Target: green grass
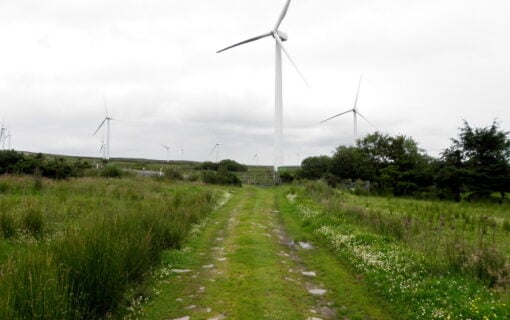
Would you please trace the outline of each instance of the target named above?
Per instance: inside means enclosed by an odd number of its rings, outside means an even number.
[[[129,291],[143,283],[144,279],[159,262],[163,250],[170,248],[179,248],[193,226],[209,213],[215,200],[211,190],[196,186],[183,184],[173,185],[144,178],[114,179],[100,179],[88,178],[57,182],[46,180],[35,191],[30,177],[2,177],[12,188],[5,190],[0,200],[3,215],[7,215],[13,219],[0,219],[2,225],[7,221],[14,226],[14,233],[7,236],[3,227],[0,248],[5,249],[0,256],[0,319],[56,319],[101,318],[119,308],[129,297]]]
[[[421,221],[420,228],[407,228],[408,214],[399,215],[407,220],[398,220],[388,212],[367,212],[362,208],[349,204],[350,196],[336,194],[330,190],[312,187],[309,194],[313,194],[313,202],[296,188],[292,191],[299,193],[298,200],[294,205],[301,222],[311,230],[319,241],[330,247],[338,257],[350,264],[351,268],[363,278],[369,286],[383,298],[392,304],[404,318],[421,319],[505,319],[510,316],[510,306],[506,304],[507,296],[504,292],[504,287],[490,288],[468,272],[459,272],[445,264],[438,264],[437,258],[431,258],[414,245],[410,245],[407,239],[414,239],[414,244],[419,244],[418,239],[427,239],[432,242],[440,229],[428,229],[425,221]],[[411,212],[413,218],[418,219],[420,212]],[[479,259],[480,263],[488,265],[487,259]],[[441,242],[436,240],[433,245],[441,247]],[[368,201],[365,197],[354,201]],[[405,224],[400,226],[397,222]]]
[[[398,313],[390,308],[392,306],[376,296],[364,282],[362,277],[354,271],[340,259],[331,254],[330,250],[317,245],[314,251],[301,251],[300,256],[304,263],[312,270],[316,270],[318,274],[318,279],[333,291],[334,301],[339,316],[350,319],[399,319]],[[287,188],[280,191],[275,197],[281,211],[281,218],[290,237],[302,241],[309,241],[315,238],[313,231],[310,224],[303,224],[300,220],[296,209],[293,203],[284,198],[289,193]]]
[[[154,290],[160,294],[134,314],[144,319],[172,319],[188,315],[195,319],[208,319],[219,314],[234,319],[300,319],[315,316],[309,309],[317,309],[318,300],[331,301],[338,311],[338,315],[351,319],[390,319],[379,300],[326,249],[318,248],[310,252],[300,251],[298,260],[286,258],[280,254],[290,251],[288,247],[280,243],[276,235],[283,221],[292,236],[300,240],[310,235],[298,225],[297,218],[288,205],[282,204],[282,221],[274,210],[278,208],[274,195],[280,195],[280,189],[243,188],[235,191],[235,195],[226,206],[213,213],[201,233],[182,251],[171,251],[164,271],[172,268],[190,270],[190,272],[182,274],[174,274],[170,272],[162,272],[163,276],[157,280]],[[300,270],[304,268],[318,271],[317,283],[323,284],[329,291],[323,298],[316,298],[308,293],[305,284],[310,279],[303,279],[299,272],[289,270]],[[214,272],[208,271],[202,266],[214,263]],[[218,253],[222,252],[227,261],[218,262]],[[199,287],[204,287],[205,291],[200,291]],[[218,252],[218,246],[224,248]]]

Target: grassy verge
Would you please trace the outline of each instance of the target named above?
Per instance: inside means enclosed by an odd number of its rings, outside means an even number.
[[[488,289],[479,281],[448,270],[439,270],[434,262],[429,261],[425,255],[400,241],[396,237],[374,232],[372,228],[352,218],[352,212],[346,212],[342,206],[336,206],[334,202],[340,202],[332,190],[322,190],[314,189],[315,198],[321,202],[312,201],[301,192],[293,205],[301,222],[311,230],[316,238],[335,252],[338,257],[350,264],[357,274],[383,299],[391,303],[402,317],[408,319],[506,319],[510,317],[510,308],[504,302],[498,292]]]
[[[46,181],[43,187],[32,188],[30,178],[6,177],[14,185],[0,199],[2,211],[2,237],[0,247],[6,248],[11,252],[0,255],[0,319],[93,319],[108,316],[124,302],[129,291],[141,284],[154,266],[158,264],[163,250],[180,247],[192,227],[209,213],[214,202],[212,191],[200,187],[185,185],[170,185],[147,179],[136,178],[120,180],[94,179],[89,178],[57,182]],[[6,220],[10,227],[6,228]],[[14,231],[6,233],[6,229]]]
[[[318,246],[313,250],[309,251],[303,250],[298,253],[303,262],[309,269],[317,271],[317,279],[332,291],[330,297],[334,300],[334,305],[337,311],[337,316],[350,319],[398,319],[400,318],[396,312],[390,312],[391,310],[387,304],[376,296],[364,283],[363,277],[353,274],[351,269],[340,259],[331,254],[329,249]],[[298,215],[298,211],[294,202],[287,199],[288,189],[282,189],[275,198],[281,213],[282,222],[289,236],[297,241],[307,241],[315,239],[314,230],[311,225],[303,222]]]

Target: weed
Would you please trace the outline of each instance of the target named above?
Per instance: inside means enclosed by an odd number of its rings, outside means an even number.
[[[16,222],[12,214],[9,213],[4,211],[0,215],[0,228],[2,232],[3,237],[7,239],[15,236],[17,225],[16,227]]]
[[[34,237],[39,238],[43,235],[44,227],[44,221],[42,213],[40,210],[33,208],[29,208],[25,214],[22,220],[22,226],[24,230]]]

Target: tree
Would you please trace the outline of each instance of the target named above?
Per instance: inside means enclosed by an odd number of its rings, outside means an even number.
[[[247,172],[248,170],[247,166],[240,164],[234,160],[226,159],[225,160],[221,160],[218,164],[218,170],[225,169],[223,170],[234,172]]]
[[[483,128],[472,128],[467,121],[464,121],[464,127],[460,129],[459,139],[453,139],[453,144],[452,148],[461,151],[463,163],[467,171],[466,183],[469,191],[471,191],[475,197],[489,197],[492,192],[500,192],[501,198],[505,198],[505,192],[510,191],[510,168],[509,164],[510,154],[510,141],[508,138],[509,132],[504,132],[499,129],[499,123],[494,120],[491,126]]]
[[[392,137],[387,134],[377,132],[357,141],[358,147],[365,156],[366,161],[370,164],[374,179],[380,190],[391,189],[394,195],[409,195],[432,184],[431,158],[425,155],[423,150],[419,149],[417,143],[411,137],[407,137],[403,135]]]
[[[355,180],[359,179],[364,180],[374,180],[375,169],[368,155],[361,150],[360,148],[354,147],[339,146],[336,151],[331,160],[330,169],[331,174],[343,179],[350,179]]]
[[[468,173],[463,163],[464,157],[461,149],[455,146],[453,146],[441,152],[441,158],[437,165],[437,172],[435,178],[436,185],[439,190],[439,196],[442,198],[452,198],[458,203],[461,199],[461,194],[465,188],[466,178]]]
[[[320,156],[316,157],[309,157],[303,160],[301,165],[301,169],[300,176],[306,179],[319,179],[325,175],[328,171],[330,166],[331,161],[330,157],[326,156]]]

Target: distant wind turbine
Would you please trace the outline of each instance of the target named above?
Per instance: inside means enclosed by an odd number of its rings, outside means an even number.
[[[287,13],[291,0],[287,0],[285,5],[273,29],[266,33],[246,40],[217,51],[219,53],[244,44],[262,39],[270,36],[274,38],[276,47],[275,54],[275,105],[274,134],[274,169],[276,173],[279,167],[283,165],[283,111],[282,88],[282,50],[287,57],[307,86],[308,84],[292,59],[290,55],[283,45],[283,42],[288,40],[287,34],[279,30],[281,24]]]
[[[12,135],[10,129],[8,129],[8,132],[4,139],[4,140],[7,139],[8,139],[8,150],[11,150],[11,139]]]
[[[217,143],[213,148],[210,153],[211,156],[216,150],[216,162],[220,161],[219,160],[219,152],[220,147],[222,144]]]
[[[184,153],[184,149],[182,144],[181,146],[181,162],[183,159]]]
[[[327,119],[322,121],[321,124],[333,119],[350,112],[353,112],[354,122],[354,137],[356,140],[357,136],[357,117],[358,115],[362,118],[368,123],[373,126],[362,114],[358,111],[357,106],[359,94],[361,82],[361,75],[359,80],[358,87],[358,88],[354,104],[352,108],[348,110],[333,116]]]
[[[2,145],[2,150],[5,150],[5,142],[7,134],[6,135],[7,128],[5,128],[4,120],[3,122],[2,120],[2,125],[0,129],[0,142]]]
[[[161,146],[166,149],[166,162],[169,163],[169,156],[170,146],[164,145],[162,144]]]
[[[110,156],[110,120],[115,120],[109,116],[105,97],[103,96],[105,111],[105,117],[96,130],[93,135],[97,135],[95,134],[100,130],[102,126],[106,123],[106,143],[105,148],[106,160],[109,160]]]
[[[254,159],[257,166],[259,165],[259,161],[258,160],[259,158],[258,153],[256,153],[253,158]]]
[[[104,136],[103,137],[101,141],[101,146],[99,150],[99,153],[103,154],[102,155],[102,159],[106,159],[106,152]]]

